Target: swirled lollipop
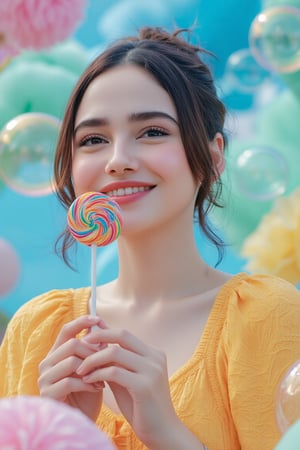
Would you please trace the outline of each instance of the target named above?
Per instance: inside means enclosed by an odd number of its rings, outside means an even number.
[[[91,298],[91,314],[96,316],[96,249],[100,246],[105,246],[111,243],[119,237],[122,225],[122,214],[119,205],[108,196],[98,192],[87,192],[76,198],[71,205],[68,211],[67,218],[68,228],[71,235],[78,241],[86,245],[91,247],[91,285],[92,289]]]
[[[98,192],[87,192],[76,198],[69,208],[67,219],[70,233],[75,239],[84,244],[89,246],[93,245],[100,246],[105,246],[117,239],[120,233],[122,224],[122,217],[119,205],[106,195]]]

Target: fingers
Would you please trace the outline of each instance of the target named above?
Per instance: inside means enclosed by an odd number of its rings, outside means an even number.
[[[64,325],[61,330],[50,352],[51,353],[59,347],[64,343],[71,339],[76,337],[79,333],[86,329],[88,330],[92,328],[93,326],[97,325],[100,327],[104,325],[104,323],[99,317],[95,316],[85,315],[87,316],[82,316]]]
[[[40,363],[39,370],[40,375],[38,381],[38,382],[41,395],[45,395],[52,396],[52,391],[54,394],[54,398],[60,398],[62,394],[63,397],[72,392],[73,388],[78,389],[78,383],[75,378],[79,378],[75,373],[84,358],[94,353],[95,350],[90,349],[87,344],[82,342],[78,339],[72,339],[59,348],[47,358]],[[71,389],[63,392],[61,391],[61,387],[64,388]],[[81,384],[81,388],[83,388],[85,384]],[[72,381],[75,383],[73,387]]]
[[[122,330],[102,330],[84,338],[90,342],[108,342],[108,346],[100,352],[96,352],[85,358],[75,372],[82,378],[84,382],[93,383],[99,380],[118,383],[124,387],[131,388],[134,384],[136,389],[146,389],[147,384],[151,385],[158,383],[163,377],[167,376],[167,365],[165,355],[161,352],[143,343],[137,338],[126,331]]]
[[[91,355],[96,351],[100,349],[101,345],[97,343],[96,344],[90,343],[76,337],[84,329],[90,330],[94,326],[98,327],[104,325],[99,317],[83,316],[63,326],[51,350],[45,359],[39,364],[39,377],[38,382],[41,395],[46,395],[56,399],[62,399],[72,392],[86,390],[95,392],[95,388],[83,382],[75,372],[85,358]]]
[[[135,336],[126,330],[104,329],[99,329],[94,331],[83,338],[84,341],[93,344],[101,344],[99,343],[108,344],[117,344],[123,348],[140,355],[146,356],[151,354],[153,349],[148,345],[147,345]]]
[[[107,367],[103,367],[89,374],[82,377],[82,382],[93,385],[100,381],[104,381],[108,383],[114,383],[127,389],[131,391],[133,390],[140,391],[142,390],[141,382],[143,381],[141,377],[136,373],[129,371],[125,368],[114,366]]]
[[[64,343],[62,345],[51,352],[49,354],[45,360],[41,362],[40,367],[40,371],[43,371],[45,368],[53,366],[59,362],[73,355],[83,359],[90,355],[99,348],[99,344],[92,344],[81,339],[76,338],[72,338]]]
[[[40,389],[40,395],[42,396],[49,397],[56,400],[64,401],[69,394],[72,393],[85,391],[86,392],[99,392],[100,384],[95,386],[92,384],[88,384],[82,381],[82,379],[78,378],[71,377],[67,377],[60,380],[53,384],[48,385]]]
[[[95,369],[100,368],[107,366],[119,366],[126,367],[126,370],[133,372],[136,372],[137,369],[142,362],[142,357],[132,352],[122,348],[116,345],[111,345],[100,351],[93,354],[83,360],[75,372],[81,377],[85,376],[94,370],[92,378],[88,376],[84,379],[90,381],[95,381],[97,377]]]
[[[48,370],[40,370],[39,384],[41,387],[49,384],[53,384],[62,379],[68,377],[75,375],[75,372],[82,362],[82,359],[73,355],[72,355],[62,360],[53,366],[49,366]]]

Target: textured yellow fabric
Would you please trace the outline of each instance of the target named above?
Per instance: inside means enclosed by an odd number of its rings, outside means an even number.
[[[170,379],[171,394],[178,415],[190,430],[211,450],[273,450],[279,438],[275,420],[275,396],[277,387],[285,371],[300,358],[300,292],[293,286],[273,276],[239,274],[231,278],[220,291],[216,299],[203,334],[193,356]],[[50,291],[24,304],[11,320],[0,349],[0,397],[16,395],[39,395],[37,380],[39,362],[46,356],[63,324],[87,312],[90,288]],[[145,450],[144,446],[136,437],[124,418],[116,415],[104,405],[97,421],[98,426],[110,436],[119,450]]]

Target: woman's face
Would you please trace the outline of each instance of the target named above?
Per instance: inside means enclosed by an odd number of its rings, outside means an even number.
[[[73,160],[72,175],[76,197],[87,191],[94,191],[106,193],[119,203],[124,213],[124,231],[153,228],[169,221],[192,219],[195,196],[198,188],[192,176],[186,157],[178,126],[176,109],[169,95],[150,74],[138,67],[127,65],[110,69],[95,79],[89,86],[84,95],[76,117],[73,147]]]

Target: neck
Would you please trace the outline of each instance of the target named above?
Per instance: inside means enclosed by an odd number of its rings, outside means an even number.
[[[201,259],[195,240],[192,223],[189,230],[173,224],[157,231],[130,238],[121,236],[118,241],[119,253],[119,276],[115,286],[117,294],[134,302],[152,301],[163,299],[164,301],[196,295],[202,291],[206,290],[209,284],[208,275],[212,269]],[[186,232],[182,233],[183,228]]]

